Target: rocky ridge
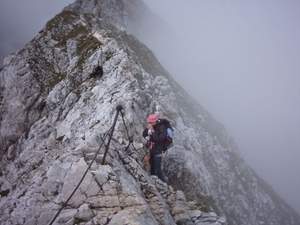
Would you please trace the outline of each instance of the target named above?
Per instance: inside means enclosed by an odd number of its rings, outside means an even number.
[[[148,91],[142,92],[139,81],[150,86],[141,76],[153,77],[141,67],[142,62],[135,62],[137,55],[131,57],[130,41],[134,42],[140,51],[146,50],[144,57],[153,57],[152,53],[148,50],[133,37],[106,24],[93,16],[70,12],[63,12],[48,23],[41,33],[20,51],[6,58],[1,75],[1,83],[5,88],[1,91],[3,111],[1,125],[1,151],[2,155],[1,174],[1,221],[5,224],[47,224],[66,201],[79,182],[100,145],[101,139],[110,126],[118,104],[122,104],[124,108],[124,117],[133,135],[143,129],[142,122],[147,114],[142,108],[149,112],[148,105],[154,106]],[[137,138],[133,143],[135,152],[130,149],[124,150],[129,140],[124,134],[125,126],[120,117],[117,122],[115,139],[111,146],[106,159],[106,165],[101,165],[104,149],[99,153],[79,188],[56,220],[55,224],[200,224],[207,222],[218,224],[225,224],[225,219],[213,213],[201,212],[194,202],[188,202],[183,192],[172,188],[155,177],[149,177],[139,159],[139,152],[144,144]],[[156,81],[165,83],[165,91],[169,90],[166,78],[156,75]],[[158,63],[158,70],[163,70]]]
[[[123,105],[125,124],[122,118],[118,118],[106,165],[100,165],[104,151],[102,147],[80,187],[55,222],[63,224],[227,224],[226,219],[217,215],[225,215],[230,224],[299,224],[299,216],[273,193],[267,185],[257,177],[237,153],[237,148],[223,126],[215,121],[201,106],[188,96],[156,60],[152,52],[124,29],[118,29],[93,14],[65,11],[52,19],[38,35],[21,50],[7,57],[0,75],[1,87],[1,175],[0,180],[1,188],[0,217],[4,224],[47,224],[60,208],[78,183],[98,149],[104,134],[111,128],[117,105]],[[174,146],[164,155],[164,170],[169,186],[146,174],[140,159],[143,154],[143,141],[140,134],[145,124],[145,119],[148,114],[153,113],[170,118],[176,134]],[[105,9],[114,13],[113,8]]]

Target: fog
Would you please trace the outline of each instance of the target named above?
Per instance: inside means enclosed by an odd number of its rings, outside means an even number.
[[[163,65],[191,96],[195,98],[218,121],[224,125],[239,147],[241,154],[253,169],[273,187],[275,191],[300,213],[300,79],[300,1],[296,0],[251,1],[175,0],[144,0],[146,4],[169,24],[176,37],[167,40],[163,43],[157,40],[150,41],[146,44],[153,49],[156,55]],[[44,27],[45,23],[66,6],[75,0],[62,0],[58,1],[42,0],[0,0],[0,24],[1,28],[0,41],[0,62],[2,67],[3,57],[22,48],[28,42]]]
[[[45,26],[46,22],[52,18],[58,13],[66,6],[75,0],[53,0],[55,1],[47,0],[0,0],[0,26],[1,30],[0,37],[0,67],[3,66],[3,60],[5,56],[18,50],[19,50],[35,36],[36,36],[41,29]]]
[[[224,125],[239,147],[241,154],[252,168],[273,187],[275,191],[300,213],[300,1],[296,0],[280,1],[253,1],[173,0],[145,0],[146,4],[172,27],[174,34],[178,36],[173,43],[169,39],[165,44],[148,42],[161,62],[180,84],[212,114],[214,118]]]

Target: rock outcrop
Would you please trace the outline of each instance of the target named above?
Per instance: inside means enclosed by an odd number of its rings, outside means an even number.
[[[0,138],[1,154],[0,191],[1,195],[0,208],[0,218],[3,224],[47,224],[55,217],[55,224],[164,224],[195,224],[199,225],[252,224],[297,225],[300,221],[299,216],[276,195],[247,165],[241,158],[233,141],[222,125],[217,122],[175,82],[159,63],[150,50],[126,31],[130,19],[123,25],[118,26],[123,20],[117,17],[110,21],[111,16],[99,18],[105,12],[112,12],[115,7],[119,8],[115,12],[132,16],[134,12],[128,11],[130,1],[111,1],[110,5],[105,5],[105,1],[76,1],[73,6],[75,11],[64,11],[49,21],[41,32],[21,50],[6,57],[3,68],[0,73],[1,134]],[[145,125],[145,119],[149,113],[156,113],[160,116],[169,118],[175,131],[174,145],[164,156],[164,172],[168,183],[163,183],[154,176],[149,176],[141,161],[144,151],[144,144],[141,133]],[[116,119],[116,125],[104,164],[105,147],[119,104],[124,108]],[[57,218],[54,216],[63,208]]]

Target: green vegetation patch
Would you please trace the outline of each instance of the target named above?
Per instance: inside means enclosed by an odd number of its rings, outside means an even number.
[[[48,21],[41,35],[32,41],[29,51],[32,56],[29,60],[29,63],[35,77],[41,86],[43,91],[50,91],[60,82],[66,78],[71,80],[76,87],[81,81],[81,78],[76,75],[76,77],[68,77],[66,71],[58,71],[55,65],[59,64],[59,59],[67,59],[69,50],[67,48],[69,42],[73,41],[72,45],[76,48],[74,54],[78,56],[79,59],[77,63],[76,69],[78,72],[72,74],[79,74],[85,61],[103,44],[96,38],[92,35],[92,31],[89,25],[83,25],[85,24],[89,24],[88,21],[81,22],[80,13],[69,11],[63,11],[52,19]]]
[[[66,74],[62,73],[64,74],[59,74],[55,73],[51,78],[52,78],[49,82],[49,88],[52,89],[54,88],[54,86],[64,79],[66,76]]]
[[[79,35],[77,38],[77,43],[78,43],[77,47],[77,51],[76,54],[80,56],[81,56],[79,61],[78,62],[78,67],[81,68],[83,63],[88,58],[102,45],[104,45],[98,39],[91,35],[86,35],[82,34],[84,35]]]
[[[59,14],[50,21],[48,23],[46,27],[53,32],[52,38],[58,41],[56,47],[60,47],[62,49],[66,48],[67,42],[70,40],[74,40],[77,44],[76,55],[80,56],[80,60],[78,61],[78,65],[79,69],[82,69],[82,65],[86,59],[90,57],[103,43],[102,43],[96,38],[91,34],[91,29],[87,26],[85,26],[79,22],[77,24],[75,19],[79,19],[79,14],[75,12],[68,11],[64,11]]]
[[[69,24],[71,24],[74,20],[79,18],[79,14],[78,12],[70,11],[62,11],[62,12],[58,14],[53,18],[46,23],[46,30],[49,30],[56,29],[60,23]]]

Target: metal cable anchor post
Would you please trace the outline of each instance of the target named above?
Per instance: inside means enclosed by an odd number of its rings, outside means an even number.
[[[118,115],[119,115],[119,112],[124,108],[120,105],[119,104],[116,108],[117,112],[115,117],[114,120],[112,127],[112,128],[109,138],[108,143],[107,143],[103,158],[102,157],[102,161],[101,165],[104,165],[106,157],[109,147],[112,137],[115,127]]]

